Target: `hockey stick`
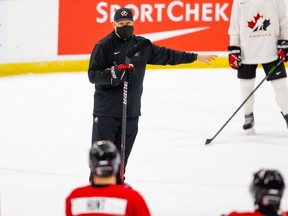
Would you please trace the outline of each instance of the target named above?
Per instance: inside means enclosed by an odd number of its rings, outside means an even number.
[[[226,122],[220,129],[212,138],[208,139],[206,139],[205,145],[206,145],[212,142],[214,139],[222,130],[235,115],[242,107],[254,93],[261,85],[275,70],[282,62],[282,60],[280,60],[276,65],[272,67],[268,73],[263,79],[257,86],[248,96],[238,108]]]
[[[128,89],[128,83],[127,79],[124,80],[123,91],[123,106],[122,117],[122,124],[121,143],[121,153],[120,151],[121,158],[120,173],[120,177],[123,184],[124,181],[123,177],[124,177],[125,157],[126,134],[126,126],[127,120],[126,122],[127,113],[127,109]],[[125,60],[125,64],[129,64],[131,62],[131,58],[138,52],[142,49],[146,47],[151,44],[151,41],[147,39],[144,39],[134,46],[127,54]]]

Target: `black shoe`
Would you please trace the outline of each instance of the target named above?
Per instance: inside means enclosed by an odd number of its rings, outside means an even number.
[[[254,124],[255,124],[254,120],[254,116],[253,113],[249,113],[251,114],[245,115],[245,122],[243,126],[243,129],[246,130],[253,128]]]
[[[284,118],[286,122],[287,127],[288,129],[288,114],[284,115],[281,111],[281,113]]]

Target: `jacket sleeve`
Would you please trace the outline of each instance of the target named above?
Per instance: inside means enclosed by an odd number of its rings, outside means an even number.
[[[197,58],[197,54],[193,53],[178,51],[171,49],[170,49],[163,47],[158,46],[154,44],[153,43],[150,47],[149,51],[149,55],[147,64],[152,64],[157,65],[155,64],[162,65],[175,65],[179,64],[188,63],[194,62]]]
[[[233,2],[231,14],[230,19],[230,23],[228,31],[228,33],[230,37],[230,45],[239,46],[240,46],[240,13],[238,0],[234,0]]]
[[[107,63],[105,56],[108,56],[108,54],[106,53],[104,48],[102,44],[100,42],[96,44],[92,52],[90,59],[88,73],[88,77],[90,82],[94,84],[105,85],[110,85],[111,83],[111,76],[110,71],[106,71],[107,66],[106,61]]]

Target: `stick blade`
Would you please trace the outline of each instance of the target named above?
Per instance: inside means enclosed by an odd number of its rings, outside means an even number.
[[[205,145],[210,144],[213,140],[214,139],[206,139]]]

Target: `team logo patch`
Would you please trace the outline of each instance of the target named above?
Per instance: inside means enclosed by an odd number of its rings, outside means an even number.
[[[268,20],[263,17],[263,16],[258,13],[256,14],[258,15],[254,16],[254,20],[248,21],[248,27],[252,29],[254,31],[252,32],[261,31],[267,31],[267,27],[270,26],[271,22],[270,24],[270,19]]]
[[[126,17],[128,15],[128,11],[127,13],[124,9],[121,13],[122,18],[123,17]]]

